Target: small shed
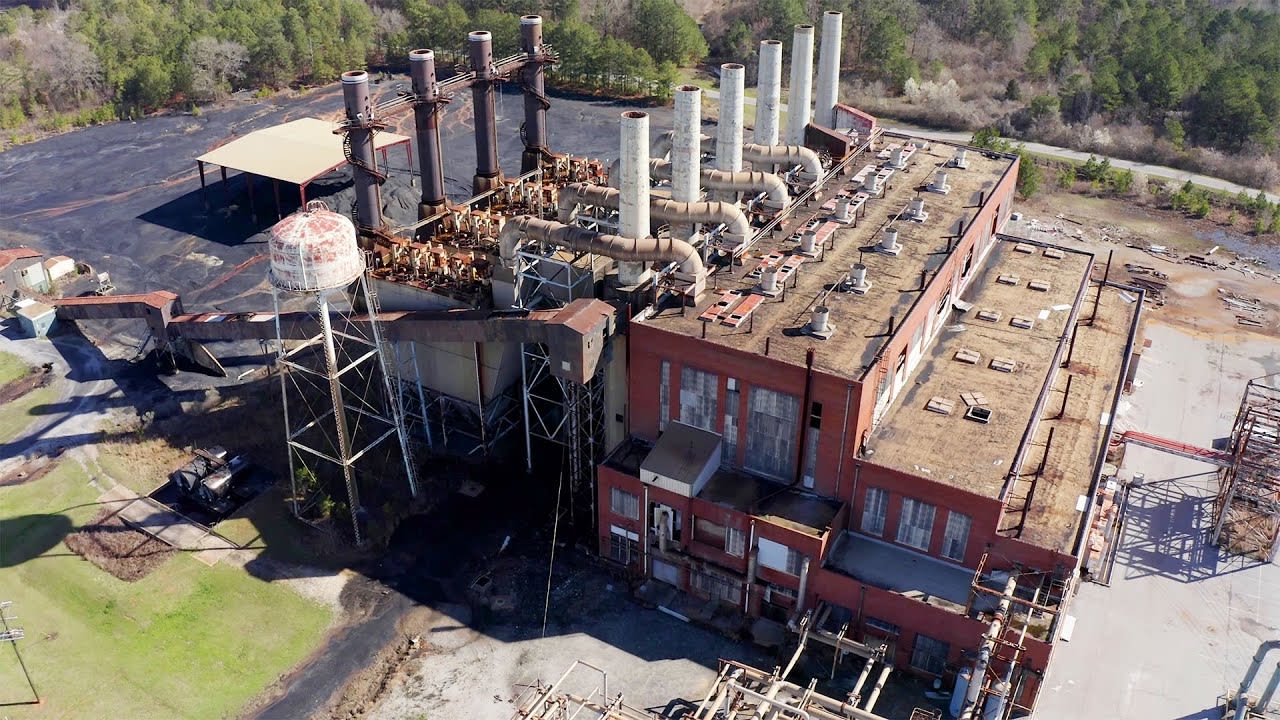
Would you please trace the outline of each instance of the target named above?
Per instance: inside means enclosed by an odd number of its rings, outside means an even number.
[[[32,338],[45,337],[51,330],[55,321],[56,312],[54,307],[34,300],[26,300],[18,303],[18,309],[17,313],[20,325],[25,335]]]
[[[44,261],[45,273],[50,282],[54,282],[65,276],[76,274],[76,269],[74,260],[64,255],[58,255],[50,258]]]
[[[0,249],[0,295],[12,298],[15,294],[33,287],[29,275],[34,279],[43,280],[43,267],[40,262],[41,255],[39,251],[26,247],[19,247],[7,249]]]

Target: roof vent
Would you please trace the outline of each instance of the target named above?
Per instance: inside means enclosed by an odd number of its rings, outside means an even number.
[[[1029,289],[1040,292],[1047,292],[1051,289],[1051,284],[1049,281],[1041,279],[1031,279],[1028,284]]]
[[[1014,251],[1020,253],[1029,254],[1034,252],[1034,247],[1027,243],[1017,243],[1014,247]]]
[[[887,226],[883,229],[881,240],[877,248],[878,251],[892,255],[897,255],[901,252],[902,246],[897,242],[898,236],[898,230],[892,226]]]
[[[762,293],[770,297],[778,295],[781,291],[777,279],[778,269],[770,264],[761,271],[761,279],[758,288]]]
[[[863,183],[863,190],[867,193],[873,196],[878,196],[881,192],[881,187],[882,177],[878,174],[873,172],[867,174]]]
[[[978,319],[989,322],[998,322],[1002,315],[999,311],[987,309],[979,311],[976,315]]]
[[[939,396],[935,396],[930,399],[926,405],[926,409],[930,411],[945,415],[949,415],[953,412],[955,405],[954,400]]]
[[[906,167],[906,162],[904,150],[901,146],[893,147],[889,164],[893,169],[902,169]]]
[[[966,348],[961,348],[954,354],[954,359],[960,362],[968,364],[975,365],[980,361],[981,357],[980,353]]]
[[[837,199],[834,212],[831,217],[832,221],[842,224],[849,224],[852,220],[852,216],[850,210],[851,200],[846,196],[842,196]]]
[[[913,221],[922,222],[928,218],[928,213],[924,208],[924,202],[923,198],[918,197],[911,200],[907,212],[907,217]]]
[[[872,282],[866,279],[867,271],[867,267],[861,263],[852,265],[848,279],[848,290],[858,295],[865,294],[872,286]]]
[[[1016,368],[1016,364],[1012,359],[997,357],[990,360],[989,367],[995,370],[1008,373],[1012,373]]]
[[[815,231],[811,230],[806,230],[801,233],[800,240],[799,253],[808,257],[815,257],[818,255],[817,246],[817,235]]]
[[[1044,256],[1053,259],[1061,259],[1065,256],[1063,251],[1061,249],[1049,247],[1051,248],[1045,248],[1044,252]]]
[[[975,405],[969,407],[965,413],[964,418],[972,420],[984,424],[988,424],[992,416],[992,410],[982,406]]]
[[[947,166],[965,170],[968,166],[966,149],[961,148],[957,150],[957,152],[949,162]]]
[[[833,335],[835,328],[829,321],[829,308],[825,306],[817,306],[812,313],[810,322],[805,326],[805,332],[820,339],[828,339]]]
[[[1013,316],[1010,321],[1010,325],[1020,329],[1032,329],[1034,322],[1031,318],[1020,316]]]
[[[941,194],[947,194],[950,190],[948,183],[948,173],[943,170],[938,170],[928,188],[929,191]]]

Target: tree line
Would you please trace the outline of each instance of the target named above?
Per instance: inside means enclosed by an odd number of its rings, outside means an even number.
[[[564,79],[587,85],[667,92],[679,66],[699,61],[709,52],[697,26],[674,0],[631,0],[623,9],[582,18],[576,0],[552,0],[546,7],[533,0],[470,0],[465,4],[452,0],[58,0],[45,7],[21,6],[0,12],[0,129],[19,127],[34,119],[50,130],[140,114],[167,105],[192,105],[217,99],[238,90],[272,90],[290,85],[331,83],[342,71],[371,65],[402,65],[413,46],[462,51],[468,30],[490,29],[499,58],[519,50],[519,15],[532,12],[547,16],[545,36],[564,58],[556,70]]]

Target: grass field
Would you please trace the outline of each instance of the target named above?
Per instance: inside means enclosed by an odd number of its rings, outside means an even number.
[[[15,438],[23,430],[33,422],[38,420],[40,416],[32,411],[40,406],[57,402],[60,394],[59,385],[57,381],[46,386],[33,390],[14,401],[0,407],[0,442],[7,442]]]
[[[0,600],[13,600],[9,613],[27,635],[19,647],[44,702],[41,706],[8,705],[0,714],[16,720],[32,718],[214,718],[234,716],[240,708],[280,674],[304,658],[322,637],[331,619],[329,611],[285,587],[260,581],[240,568],[225,564],[209,567],[181,554],[135,584],[120,581],[70,552],[61,540],[73,527],[91,518],[101,508],[94,502],[102,492],[73,459],[65,459],[52,473],[24,485],[0,488]],[[23,702],[31,697],[11,648],[0,648],[0,703]]]
[[[18,357],[10,353],[0,352],[0,387],[13,380],[17,379],[28,373],[30,369],[27,364]]]

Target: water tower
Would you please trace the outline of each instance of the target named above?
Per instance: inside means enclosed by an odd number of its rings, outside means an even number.
[[[301,518],[323,500],[326,484],[331,488],[340,481],[345,487],[356,543],[363,543],[360,477],[368,472],[379,478],[402,463],[412,495],[417,491],[400,402],[384,357],[381,333],[364,271],[365,265],[352,220],[330,210],[322,201],[313,201],[272,227],[269,243],[270,281],[276,313],[279,365],[294,513]]]

